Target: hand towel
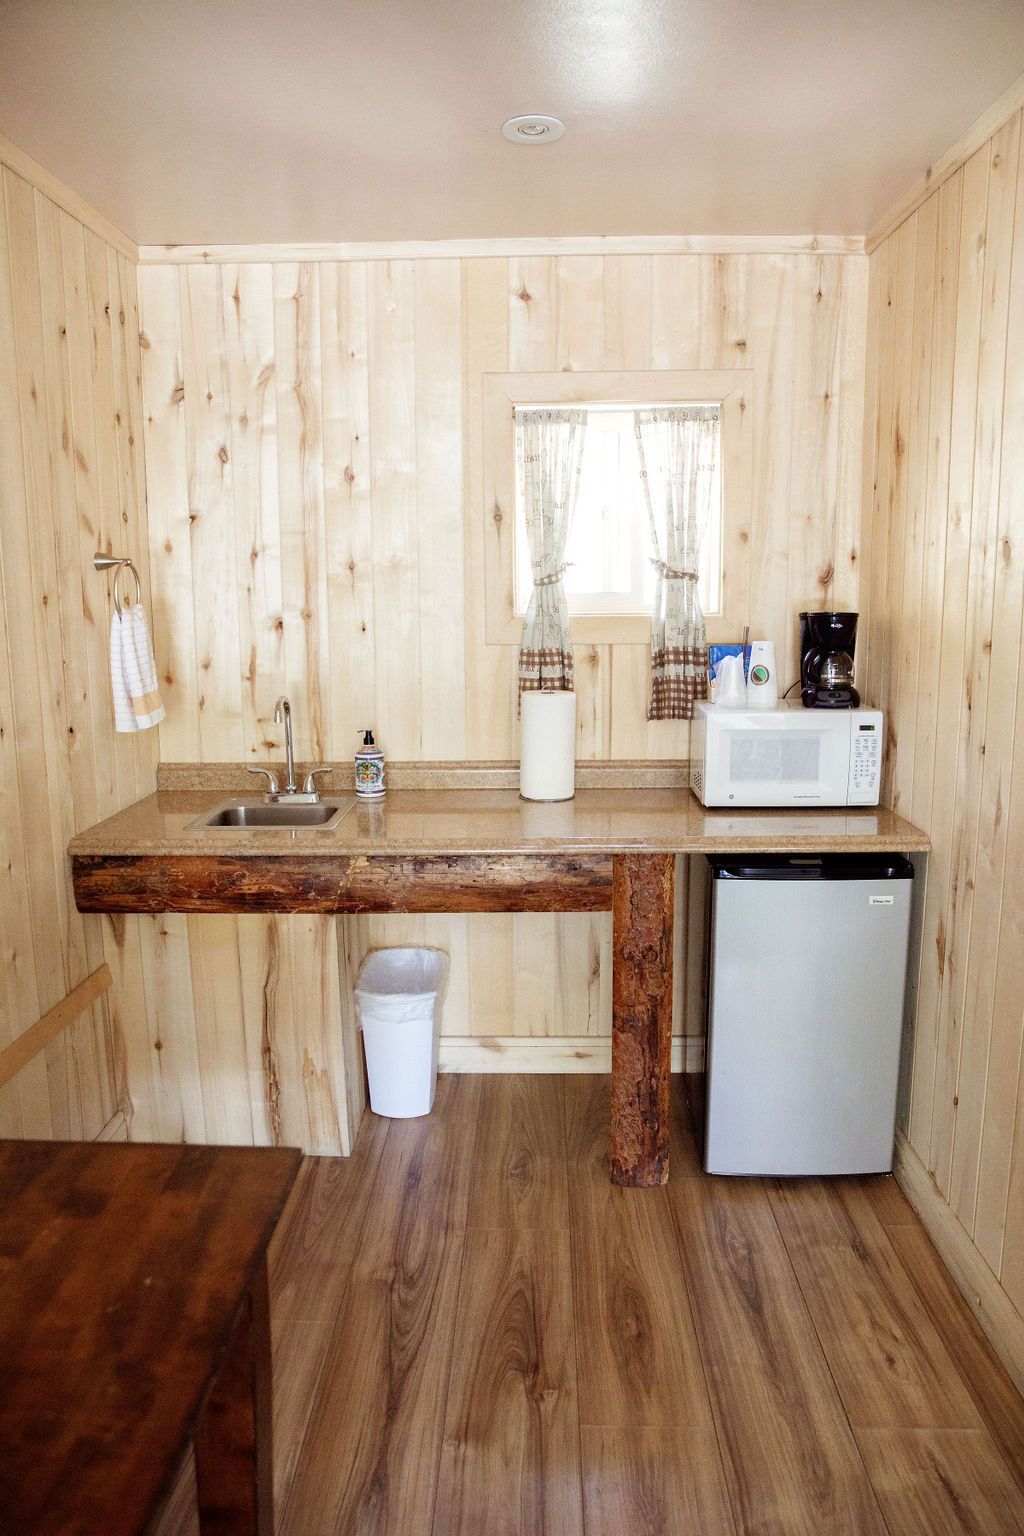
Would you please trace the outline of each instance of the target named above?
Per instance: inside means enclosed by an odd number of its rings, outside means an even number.
[[[113,615],[110,640],[111,678],[116,731],[132,733],[155,726],[165,718],[166,712],[159,695],[156,669],[147,621],[142,604],[137,603]]]

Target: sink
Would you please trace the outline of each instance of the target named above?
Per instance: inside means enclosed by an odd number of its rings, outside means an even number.
[[[330,829],[338,824],[353,802],[334,798],[325,798],[315,803],[293,804],[236,799],[223,802],[205,813],[191,824],[191,829],[280,829],[309,828]]]

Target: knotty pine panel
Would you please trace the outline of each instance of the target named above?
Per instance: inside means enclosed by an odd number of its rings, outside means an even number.
[[[1024,1079],[1021,1072],[1024,997],[1024,673],[1020,664],[1024,589],[1024,169],[1019,112],[897,227],[871,255],[868,379],[872,382],[865,473],[865,594],[869,689],[889,712],[885,799],[931,834],[914,1030],[902,1111],[906,1138],[977,1253],[1019,1313],[1024,1312]]]
[[[157,733],[128,737],[114,733],[107,657],[111,604],[109,584],[90,564],[97,547],[132,554],[146,588],[148,575],[138,310],[134,268],[125,255],[4,165],[0,169],[0,462],[2,466],[0,564],[4,642],[0,658],[0,1043],[11,1042],[104,960],[102,922],[75,911],[64,849],[74,833],[154,789]],[[25,1068],[0,1094],[0,1134],[73,1139],[96,1137],[125,1104],[125,1044],[117,1022],[145,1010],[143,996],[117,985]]]
[[[355,749],[358,726],[374,724],[388,754],[405,758],[508,758],[517,752],[515,648],[485,645],[481,377],[487,371],[745,367],[754,369],[754,530],[724,552],[731,574],[749,597],[751,623],[776,638],[788,674],[796,664],[796,610],[806,606],[857,607],[867,261],[862,256],[808,255],[602,255],[180,266],[152,265],[140,270],[149,508],[158,655],[168,709],[160,744],[166,758],[264,761],[280,751],[271,711],[279,691],[292,698],[300,752],[343,757]],[[610,923],[606,914],[347,919],[342,948],[353,968],[368,948],[411,941],[437,944],[453,958],[444,1032],[485,1035],[607,1035],[610,1031]],[[646,721],[647,647],[590,644],[577,648],[578,756],[680,758],[689,752],[686,724]],[[685,901],[677,926],[676,1032],[700,1033],[699,985],[686,985]]]

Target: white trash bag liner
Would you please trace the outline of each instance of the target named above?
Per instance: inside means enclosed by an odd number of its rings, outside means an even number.
[[[363,1031],[371,1109],[377,1114],[393,1118],[409,1118],[429,1114],[434,1100],[437,1074],[441,1005],[448,974],[448,956],[442,951],[424,948],[391,948],[371,952],[360,967],[355,990],[357,1023]]]

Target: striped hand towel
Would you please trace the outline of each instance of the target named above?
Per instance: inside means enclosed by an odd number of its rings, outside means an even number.
[[[165,718],[166,712],[159,695],[156,669],[146,616],[140,603],[113,614],[110,641],[111,678],[116,732],[137,732],[156,725]]]

